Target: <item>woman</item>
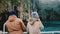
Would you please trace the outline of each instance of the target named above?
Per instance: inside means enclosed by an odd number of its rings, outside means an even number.
[[[27,30],[29,33],[30,34],[41,34],[41,33],[40,29],[43,28],[44,28],[44,27],[41,21],[40,20],[38,15],[37,12],[32,12],[32,18],[29,19],[27,26]]]

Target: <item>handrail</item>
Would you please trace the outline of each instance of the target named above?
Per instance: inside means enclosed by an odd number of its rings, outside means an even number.
[[[43,33],[60,33],[60,31],[43,31],[45,32],[40,32]],[[23,32],[26,33],[28,32]]]
[[[43,32],[40,33],[51,33],[53,34],[56,33],[60,33],[60,31],[47,31]],[[9,32],[7,32],[0,32],[4,34],[7,33]],[[26,33],[28,32],[23,32]]]

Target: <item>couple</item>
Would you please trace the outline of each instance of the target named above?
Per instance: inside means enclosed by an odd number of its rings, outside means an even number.
[[[17,18],[14,14],[11,14],[6,22],[6,26],[9,32],[9,34],[24,34],[23,31],[24,30],[26,29],[28,33],[29,31],[29,34],[42,34],[40,32],[40,28],[43,28],[43,24],[41,22],[37,13],[35,12],[32,13],[32,19],[31,17],[28,21],[27,28],[26,27],[21,19]],[[34,17],[34,15],[35,15],[35,16]]]

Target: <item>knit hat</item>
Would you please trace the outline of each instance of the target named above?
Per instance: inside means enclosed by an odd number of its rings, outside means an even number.
[[[13,10],[8,13],[11,15],[16,15],[16,11],[14,10]]]
[[[39,16],[37,12],[32,12],[31,14],[33,18],[39,18]]]

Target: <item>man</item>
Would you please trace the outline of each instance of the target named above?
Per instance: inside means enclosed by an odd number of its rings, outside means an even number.
[[[23,30],[27,29],[26,28],[24,24],[21,19],[17,18],[14,14],[15,13],[11,13],[11,14],[6,22],[6,26],[9,32],[9,34],[23,34]]]

